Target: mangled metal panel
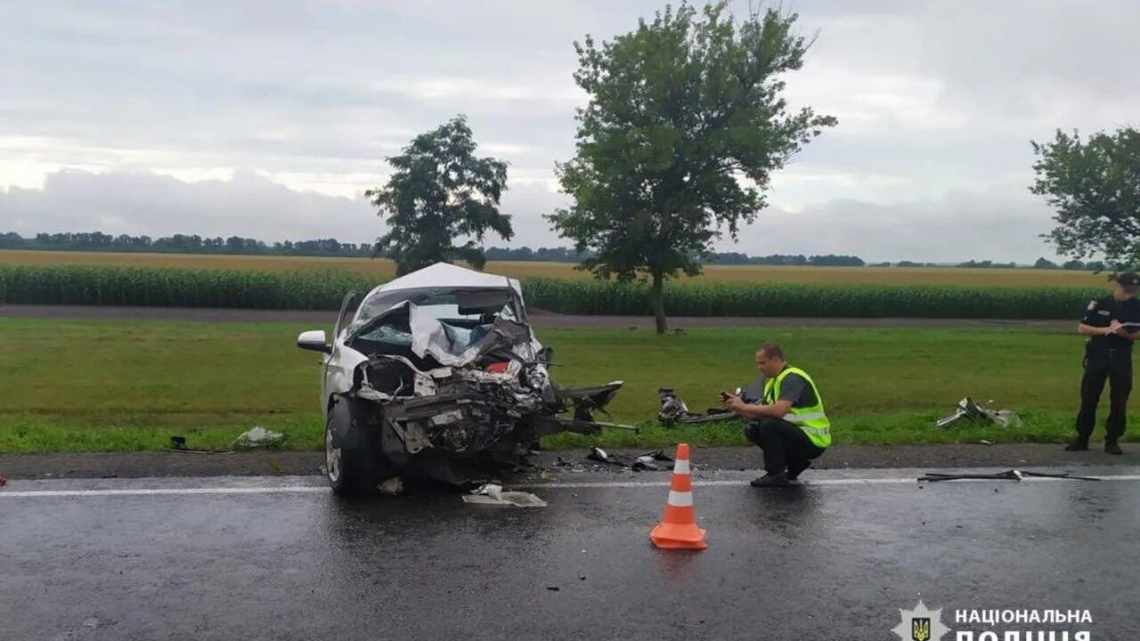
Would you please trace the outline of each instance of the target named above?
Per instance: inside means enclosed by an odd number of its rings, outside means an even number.
[[[431,314],[412,303],[407,303],[412,340],[411,350],[417,357],[424,358],[429,355],[442,365],[456,367],[468,365],[496,348],[509,348],[524,347],[529,350],[532,336],[529,326],[499,317],[488,327],[482,325],[472,329],[460,328],[444,323]],[[534,355],[520,355],[525,357]]]
[[[943,428],[949,428],[964,424],[991,424],[1003,428],[1020,427],[1022,423],[1020,418],[1013,410],[996,410],[980,405],[969,397],[965,397],[958,404],[957,411],[953,414],[942,418],[936,421],[936,427]]]

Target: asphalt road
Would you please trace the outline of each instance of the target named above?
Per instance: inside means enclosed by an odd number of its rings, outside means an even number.
[[[243,476],[295,476],[318,475],[324,462],[324,451],[265,451],[206,454],[169,451],[158,452],[19,454],[0,454],[0,474],[12,479],[113,478]],[[835,445],[813,463],[813,469],[892,468],[909,467],[929,469],[984,467],[1018,468],[1060,466],[1079,472],[1083,467],[1109,465],[1140,466],[1140,444],[1125,443],[1123,457],[1104,454],[1101,442],[1094,442],[1089,452],[1066,452],[1061,444],[1010,443],[989,446],[978,444],[893,445]],[[612,476],[641,476],[627,468],[599,463],[587,459],[588,449],[543,451],[529,457],[531,475],[544,473],[607,472]],[[695,449],[701,469],[712,471],[759,471],[762,466],[762,450],[752,446],[735,447],[703,447]],[[607,448],[607,452],[627,461],[647,452],[646,448],[636,449]]]
[[[0,494],[0,638],[60,640],[143,639],[783,639],[893,639],[901,608],[912,608],[920,598],[956,631],[955,609],[1088,609],[1092,625],[996,627],[1000,639],[1006,629],[1091,630],[1093,639],[1134,639],[1140,629],[1136,616],[1140,467],[1084,468],[1081,473],[1113,475],[1115,480],[915,483],[915,470],[812,471],[808,485],[790,490],[758,490],[745,485],[751,473],[701,473],[695,492],[696,511],[711,548],[699,553],[657,551],[646,540],[665,503],[667,473],[648,473],[623,482],[606,475],[560,475],[529,488],[550,503],[548,507],[529,510],[465,505],[456,494],[420,487],[403,496],[347,502],[334,498],[314,477],[102,480],[14,480]]]
[[[116,306],[39,305],[0,305],[0,317],[21,318],[44,318],[70,320],[181,320],[204,322],[268,322],[273,321],[307,323],[318,329],[334,323],[337,314],[332,311],[308,310],[267,310],[243,309]],[[985,328],[1021,327],[1053,332],[1075,332],[1075,320],[930,319],[924,318],[820,318],[786,317],[678,317],[669,317],[669,328],[684,329],[727,327],[785,327],[864,328],[868,327]],[[536,328],[566,328],[653,329],[655,320],[650,316],[612,316],[559,314],[530,309],[529,319]]]

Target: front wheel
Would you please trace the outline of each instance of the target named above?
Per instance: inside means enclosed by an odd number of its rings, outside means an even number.
[[[341,496],[361,495],[373,491],[380,479],[381,466],[377,458],[380,454],[367,446],[372,440],[362,425],[356,424],[347,413],[333,410],[329,412],[326,422],[325,435],[325,460],[326,476],[334,493]],[[355,439],[357,447],[339,447],[335,446],[334,431],[337,420],[351,420],[348,430],[360,430]]]

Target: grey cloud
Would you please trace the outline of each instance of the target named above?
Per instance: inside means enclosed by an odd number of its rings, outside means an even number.
[[[741,251],[755,255],[780,254],[856,254],[869,261],[902,260],[941,262],[956,262],[975,258],[983,260],[1030,262],[1042,256],[1054,259],[1056,254],[1038,236],[1051,228],[1049,211],[1031,199],[972,192],[953,192],[940,199],[881,204],[848,200],[835,200],[794,212],[774,208],[761,213],[756,223],[740,234],[740,243],[720,242],[720,248],[726,251]]]
[[[180,231],[244,235],[257,217],[241,213],[274,207],[289,214],[270,218],[279,237],[352,234],[359,216],[376,225],[363,201],[308,194],[247,175],[232,182],[172,185],[146,171],[246,167],[280,177],[322,176],[319,185],[345,183],[358,190],[383,178],[384,162],[413,136],[458,113],[467,113],[484,152],[508,159],[514,180],[503,207],[515,216],[518,244],[557,244],[540,215],[566,201],[537,180],[551,177],[553,163],[573,154],[575,92],[572,41],[590,33],[602,40],[635,27],[637,18],[664,6],[661,1],[542,3],[509,0],[473,3],[436,1],[380,3],[357,0],[234,3],[209,0],[180,4],[40,2],[5,8],[1,17],[0,160],[28,160],[50,167],[100,167],[108,176],[85,178],[94,184],[115,186],[117,200],[80,188],[78,174],[54,174],[43,191],[11,190],[1,197],[0,221],[42,222],[85,230],[118,216],[151,235]],[[926,253],[931,232],[967,242],[982,224],[995,258],[1031,259],[1049,250],[1035,235],[1048,226],[1048,212],[1026,194],[1032,158],[1027,140],[1047,138],[1055,127],[1090,130],[1128,124],[1140,95],[1140,85],[1128,80],[1140,52],[1140,5],[1124,0],[1090,3],[1065,1],[1024,3],[797,0],[782,5],[799,13],[804,33],[821,32],[804,69],[788,77],[790,95],[842,120],[794,160],[749,238],[779,238],[778,245],[897,258]],[[87,194],[89,205],[56,212],[45,205],[73,192]],[[802,227],[809,216],[818,218],[811,239],[777,235]],[[163,202],[161,185],[179,195],[177,208]],[[755,246],[757,252],[783,251],[770,240]],[[13,139],[31,137],[45,142],[30,149]],[[148,206],[128,207],[132,190]],[[731,7],[742,14],[750,3],[738,0]],[[769,230],[767,221],[788,223]]]
[[[0,192],[0,228],[29,235],[39,232],[102,231],[106,233],[159,236],[181,233],[220,236],[238,235],[271,241],[304,238],[335,237],[344,242],[368,242],[380,234],[381,224],[366,201],[294,191],[250,172],[237,172],[232,180],[189,182],[147,173],[95,174],[77,171],[49,174],[43,189],[11,189]]]
[[[0,232],[15,231],[27,236],[40,232],[101,231],[105,233],[160,236],[181,233],[220,236],[238,235],[271,241],[332,236],[346,242],[368,242],[383,233],[383,225],[375,210],[364,198],[350,198],[295,191],[249,171],[236,172],[232,179],[191,182],[145,172],[98,174],[75,170],[49,174],[42,189],[0,189]],[[515,182],[502,197],[502,211],[512,214],[516,235],[515,244],[551,245],[546,223],[540,216],[563,204],[566,199],[539,183]],[[487,246],[506,244],[496,236],[486,237]]]
[[[14,230],[23,233],[100,230],[109,233],[150,234],[196,233],[206,236],[244,235],[270,241],[331,236],[347,242],[368,242],[382,233],[383,225],[367,201],[294,191],[250,172],[238,172],[232,180],[192,182],[146,173],[95,174],[69,171],[49,175],[43,189],[12,189],[0,192],[0,231]],[[776,253],[808,254],[855,253],[872,260],[954,261],[975,258],[1029,262],[1042,255],[1054,257],[1037,236],[1050,228],[1049,213],[1040,204],[1027,198],[1008,198],[998,193],[955,192],[935,201],[914,201],[888,205],[840,199],[794,212],[775,207],[762,211],[755,224],[741,231],[739,242],[721,241],[719,249],[760,255]],[[542,215],[566,204],[566,197],[537,182],[515,182],[503,196],[502,211],[512,215],[515,237],[509,245],[549,246],[570,244],[554,237]],[[509,244],[492,235],[484,239],[487,246]]]

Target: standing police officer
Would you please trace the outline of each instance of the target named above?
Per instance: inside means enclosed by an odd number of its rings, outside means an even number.
[[[1109,277],[1116,283],[1112,295],[1091,301],[1079,326],[1079,334],[1090,337],[1086,344],[1084,371],[1081,386],[1081,406],[1076,421],[1077,437],[1065,449],[1069,451],[1083,451],[1088,449],[1089,439],[1094,428],[1096,411],[1100,396],[1107,380],[1110,384],[1110,409],[1106,424],[1105,452],[1120,456],[1119,440],[1126,429],[1126,406],[1132,385],[1131,347],[1140,335],[1140,301],[1136,297],[1140,282],[1140,276],[1132,272]]]

